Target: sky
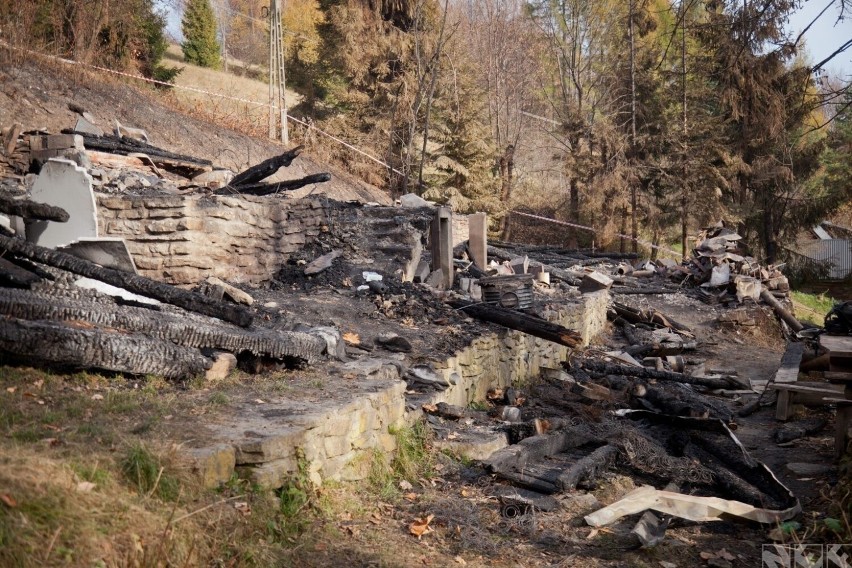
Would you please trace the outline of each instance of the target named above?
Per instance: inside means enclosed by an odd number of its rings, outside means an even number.
[[[791,16],[787,29],[797,36],[819,13],[822,9],[831,4],[830,8],[822,15],[805,35],[805,40],[809,63],[816,63],[827,57],[843,44],[852,38],[852,6],[848,9],[845,21],[837,22],[840,12],[841,0],[806,0],[801,9]],[[852,47],[833,59],[826,67],[830,75],[837,76],[848,81],[852,80]]]
[[[801,9],[792,15],[788,24],[788,31],[795,36],[799,34],[827,5],[831,4],[830,8],[822,15],[805,35],[808,57],[811,63],[819,62],[837,49],[852,37],[852,5],[848,11],[845,21],[839,22],[841,0],[805,0]],[[829,74],[848,81],[852,80],[852,47],[833,59],[826,69]],[[181,38],[180,23],[181,15],[177,9],[175,0],[157,0],[158,4],[167,11],[167,32],[179,42]]]

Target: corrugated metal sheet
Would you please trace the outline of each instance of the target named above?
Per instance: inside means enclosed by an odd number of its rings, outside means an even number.
[[[817,263],[830,265],[829,274],[829,280],[841,280],[847,278],[852,271],[852,239],[822,239],[806,243],[800,243],[794,252]]]

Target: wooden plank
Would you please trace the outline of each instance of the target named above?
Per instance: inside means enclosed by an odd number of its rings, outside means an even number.
[[[852,336],[835,336],[822,334],[819,339],[821,346],[827,349],[830,353],[831,358],[852,358]]]
[[[775,376],[774,383],[792,383],[797,381],[799,372],[799,368],[804,351],[804,343],[800,342],[789,343],[781,360],[779,368]]]
[[[825,379],[831,382],[846,383],[852,382],[852,372],[825,371],[823,375]]]
[[[814,393],[831,395],[835,395],[844,392],[844,385],[834,385],[822,383],[813,383],[803,384],[800,382],[795,384],[773,384],[768,386],[768,388],[783,391],[788,391],[798,393]],[[810,384],[814,384],[825,385],[821,387],[807,386]]]
[[[789,419],[792,414],[790,400],[790,391],[783,390],[778,393],[776,405],[776,419],[778,420],[785,421]]]

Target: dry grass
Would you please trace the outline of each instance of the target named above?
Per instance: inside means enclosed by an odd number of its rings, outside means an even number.
[[[176,85],[205,91],[230,97],[235,97],[257,102],[262,104],[253,104],[184,89],[175,89],[170,98],[174,106],[186,112],[207,119],[213,119],[220,125],[255,136],[268,136],[268,107],[264,105],[269,101],[268,83],[262,81],[221,71],[204,68],[185,62],[179,46],[173,43],[167,51],[163,61],[165,65],[183,67],[182,71],[175,80]],[[286,96],[288,108],[298,104],[301,98],[296,92],[288,90]]]

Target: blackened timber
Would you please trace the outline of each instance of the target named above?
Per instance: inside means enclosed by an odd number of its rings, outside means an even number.
[[[71,129],[63,129],[63,133],[75,134],[83,137],[84,145],[87,149],[110,152],[115,154],[126,155],[132,153],[143,153],[151,157],[156,157],[205,166],[212,166],[212,161],[191,156],[174,153],[132,138],[109,135],[98,136],[94,134],[75,131]]]
[[[648,379],[652,379],[704,386],[713,389],[737,388],[741,386],[723,377],[696,377],[674,372],[660,371],[648,368],[624,365],[589,359],[582,359],[577,362],[594,377],[602,377],[608,375],[620,375]]]
[[[330,173],[318,173],[309,175],[302,178],[272,183],[267,183],[247,184],[234,187],[233,184],[229,187],[218,190],[216,194],[230,194],[235,191],[241,194],[246,194],[258,196],[263,196],[286,191],[292,191],[311,184],[322,183],[330,181],[331,177]]]
[[[35,283],[41,280],[37,275],[22,268],[0,256],[0,285],[4,285],[19,288],[30,288]]]
[[[82,329],[54,322],[33,322],[11,318],[1,318],[0,323],[0,352],[5,352],[9,356],[32,364],[83,369],[98,369],[135,374],[153,374],[169,378],[187,378],[202,374],[212,363],[197,350],[178,346],[170,342],[133,334],[111,332],[100,329]]]
[[[300,145],[279,155],[268,159],[237,174],[230,182],[230,186],[234,188],[241,186],[254,184],[272,175],[282,167],[288,167],[301,152],[304,147]]]
[[[252,315],[243,308],[211,299],[196,293],[183,290],[179,288],[130,273],[103,267],[71,255],[29,243],[25,241],[0,235],[0,248],[22,257],[83,276],[104,282],[140,295],[152,298],[192,311],[233,323],[242,327],[248,327],[252,321]]]
[[[557,481],[557,487],[563,491],[569,491],[574,489],[582,483],[590,484],[602,473],[606,471],[614,461],[618,453],[618,449],[614,446],[610,445],[606,445],[597,449],[590,454],[582,458],[575,463],[567,470],[558,476]]]
[[[318,362],[327,348],[326,341],[317,336],[301,332],[277,330],[245,330],[198,318],[168,313],[156,313],[145,307],[120,307],[105,303],[69,298],[31,291],[0,289],[0,314],[26,320],[80,321],[99,326],[144,334],[150,337],[169,341],[177,345],[189,347],[230,351],[237,354],[248,352],[258,356],[266,356],[278,359],[294,359],[310,363]]]
[[[536,316],[513,310],[485,304],[477,304],[455,301],[451,305],[478,319],[491,322],[572,348],[582,345],[582,337],[578,332]]]
[[[21,217],[25,219],[45,220],[59,222],[67,222],[69,219],[69,214],[62,208],[28,200],[16,200],[0,194],[0,213]]]

